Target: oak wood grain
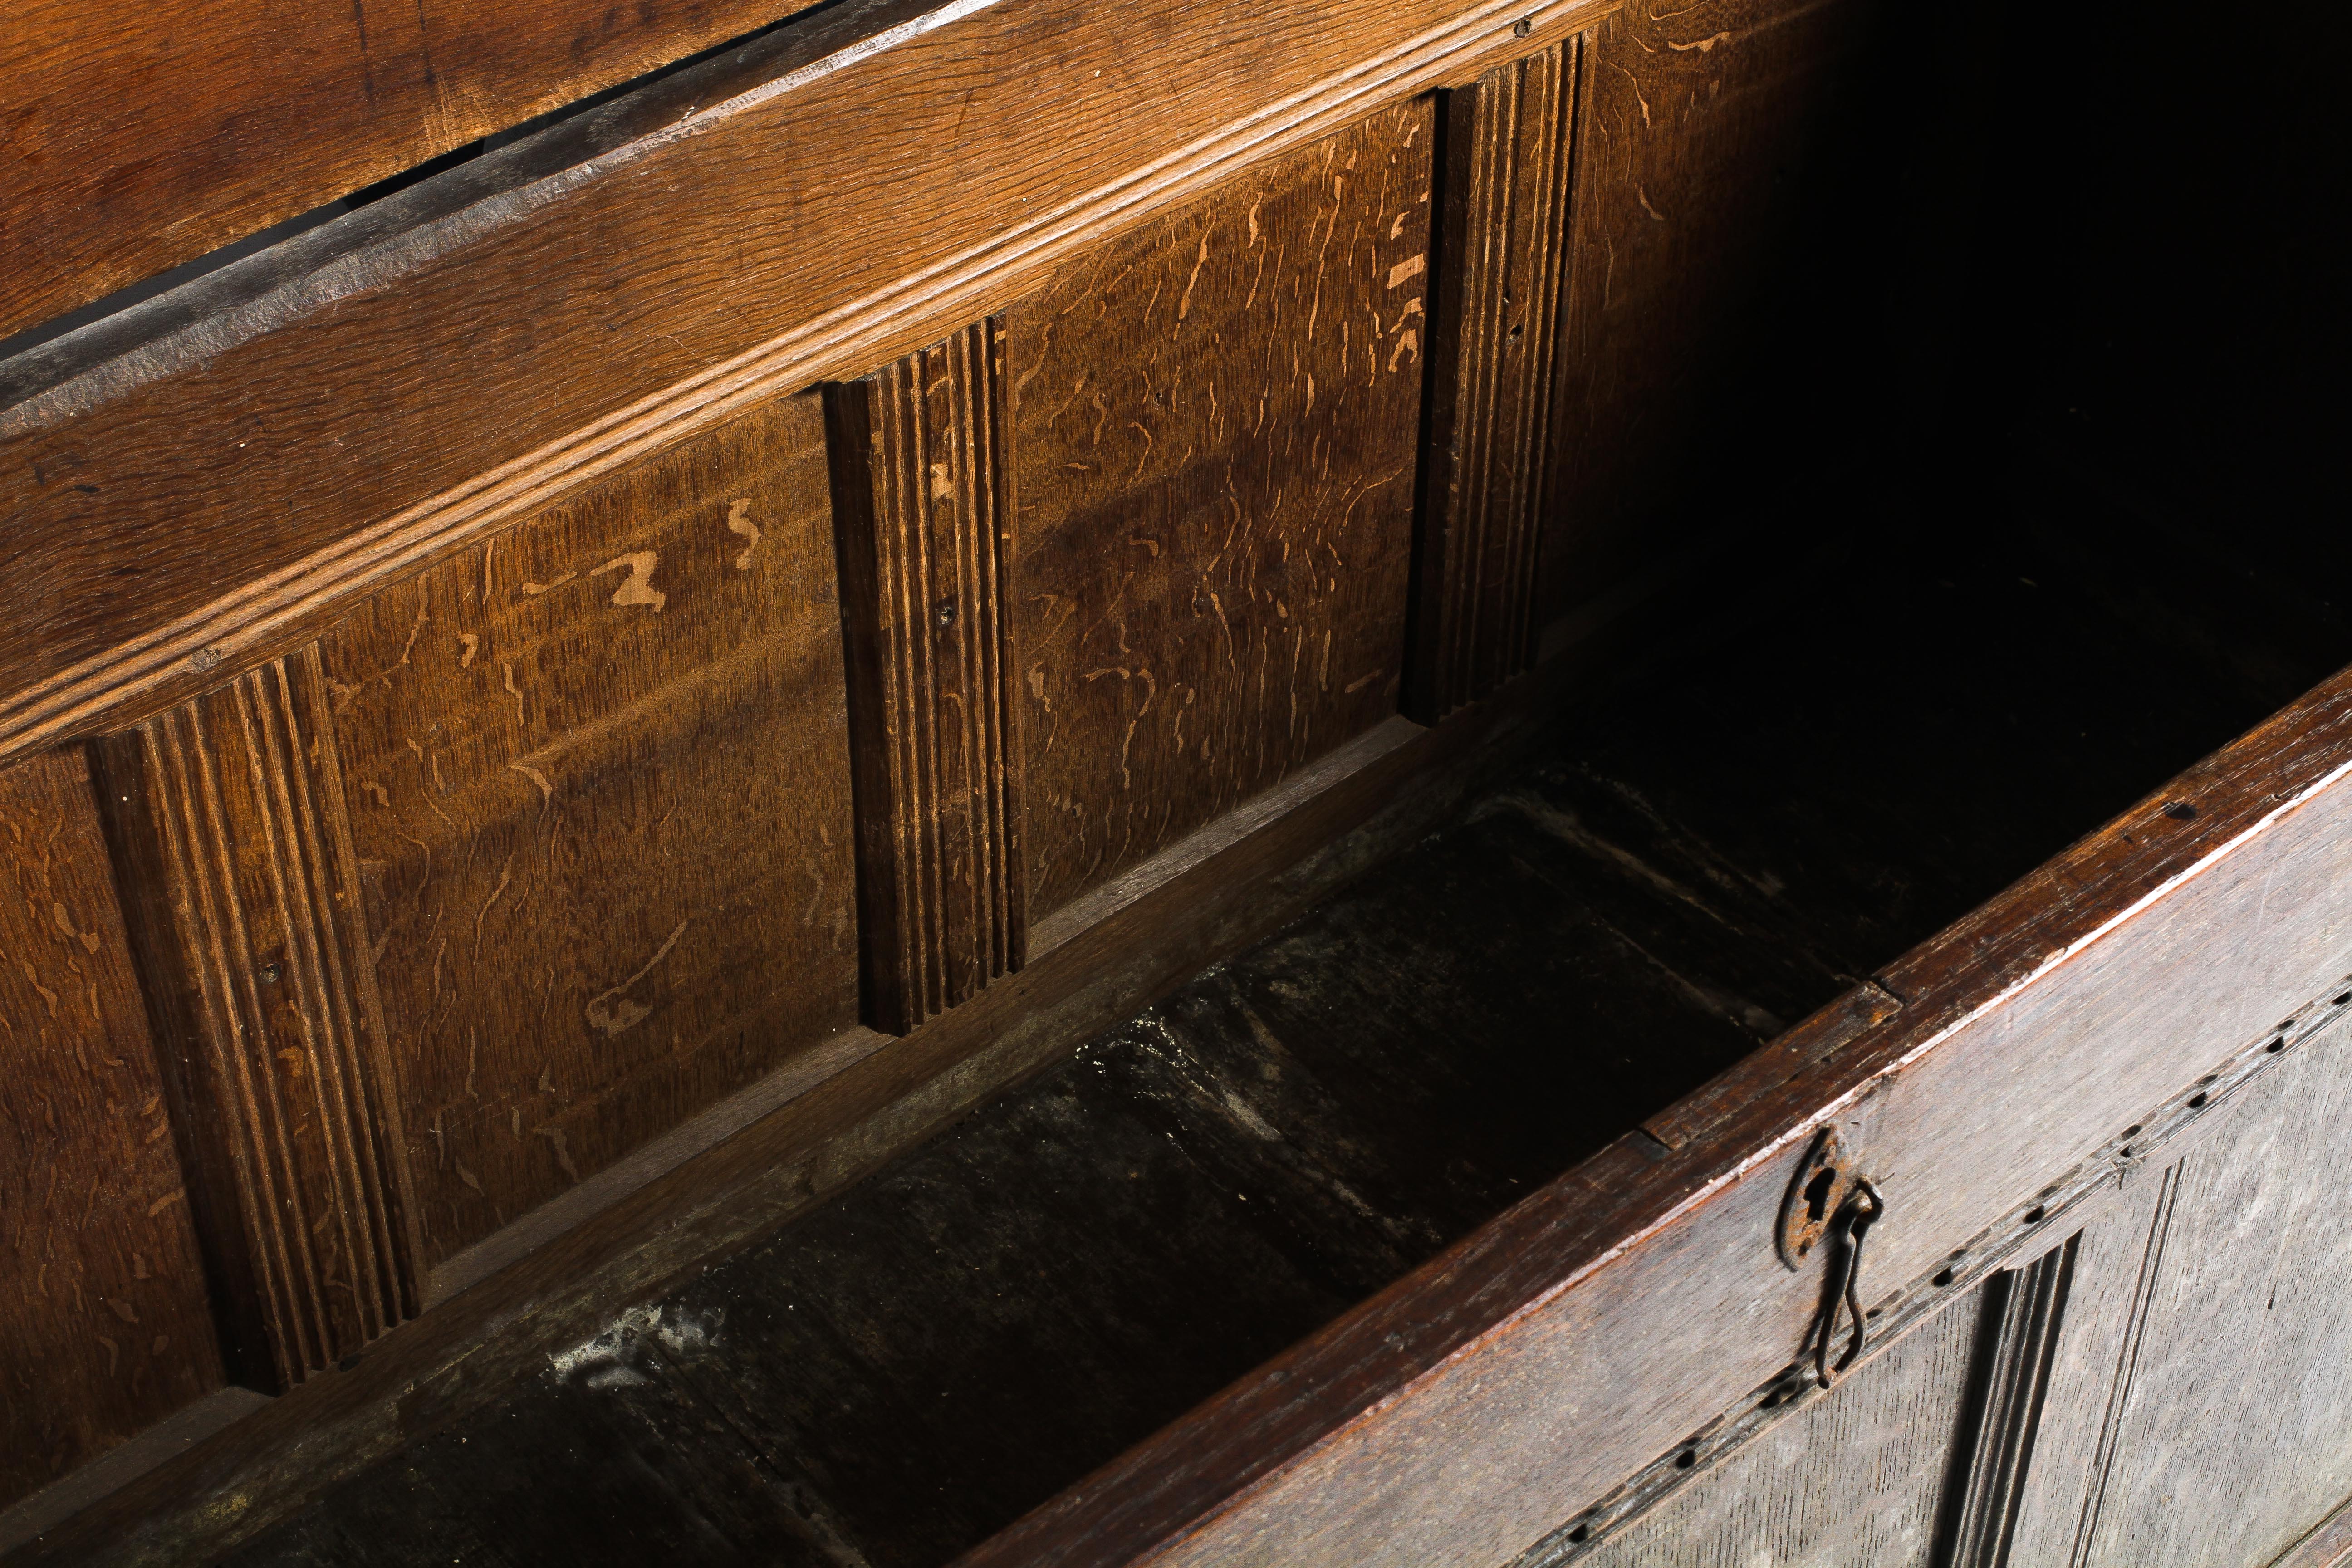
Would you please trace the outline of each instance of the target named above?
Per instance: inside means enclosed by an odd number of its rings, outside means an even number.
[[[0,339],[480,138],[788,15],[786,0],[649,0],[625,6],[572,4],[492,5],[475,0],[359,0],[347,8],[173,0],[128,24],[121,13],[81,0],[37,0],[15,9],[0,42],[0,122],[7,125],[12,155],[0,168],[0,248],[13,262],[0,280]]]
[[[241,1380],[272,1393],[331,1367],[416,1310],[415,1214],[401,1160],[403,1141],[330,707],[318,653],[310,647],[104,743],[109,805],[122,840],[142,970],[174,1068],[178,1121],[188,1142],[200,1231],[225,1293],[225,1331]]]
[[[144,1005],[137,987],[86,762],[78,747],[0,768],[0,1507],[85,1464],[222,1384],[222,1363]]]
[[[311,636],[341,608],[716,423],[823,378],[859,375],[1005,303],[1076,252],[1269,158],[1353,125],[1382,105],[1562,36],[1611,1],[1332,1],[1273,14],[1238,0],[1108,12],[1076,0],[918,8],[900,0],[862,0],[787,26],[746,66],[715,59],[612,111],[624,140],[523,143],[425,183],[79,342],[65,340],[0,373],[0,498],[21,562],[0,584],[0,744],[13,750],[136,717],[202,689],[205,672],[270,656]],[[910,228],[906,192],[942,197]]]
[[[1213,195],[1066,265],[1045,289],[1006,311],[1011,375],[1017,389],[1019,677],[1026,710],[1031,895],[1042,918],[1394,713],[1401,667],[1427,288],[1432,108],[1425,100],[1399,106],[1239,178]]]
[[[1746,1568],[1760,1561],[1798,1565],[1869,1564],[1873,1568],[1933,1568],[1936,1521],[1982,1305],[1973,1294],[1944,1310],[1769,1434],[1717,1466],[1706,1478],[1586,1552],[1553,1559],[1588,1568]]]
[[[2111,1277],[2139,1310],[2097,1348],[2107,1352],[2063,1394],[2102,1412],[2102,1439],[2082,1487],[2050,1500],[2053,1514],[2074,1513],[2065,1562],[2079,1566],[2191,1561],[2221,1568],[2263,1568],[2288,1550],[2338,1502],[2352,1456],[2344,1416],[2352,1391],[2340,1350],[2352,1326],[2342,1282],[2352,1254],[2332,1191],[2332,1173],[2345,1160],[2347,1095],[2352,1093],[2352,1031],[2341,1023],[2296,1043],[2291,1055],[2228,1109],[2229,1124],[2163,1174],[2157,1224],[2137,1233],[2146,1247]]]
[[[643,1300],[846,1185],[1200,968],[1255,940],[1328,889],[1423,836],[1492,763],[1493,748],[1524,741],[1534,718],[1570,692],[1614,679],[1646,645],[1634,617],[1621,615],[1495,700],[1387,752],[1311,801],[1215,849],[964,1005],[774,1107],[729,1139],[635,1188],[611,1207],[551,1237],[385,1339],[344,1375],[308,1383],[61,1521],[55,1509],[39,1513],[46,1534],[0,1539],[26,1564],[79,1563],[96,1554],[134,1564],[178,1564],[193,1552],[221,1552],[283,1516],[315,1489],[494,1400],[551,1352],[596,1331],[615,1302]],[[232,1492],[251,1500],[234,1514],[202,1507],[199,1500]]]
[[[1026,952],[1027,897],[1020,706],[1013,689],[1014,518],[1002,328],[993,317],[859,382],[828,387],[826,400],[849,678],[862,938],[869,1021],[900,1034],[1019,967]]]
[[[1593,36],[1588,33],[1490,71],[1468,86],[1444,94],[1444,163],[1433,331],[1428,447],[1423,467],[1417,602],[1405,706],[1415,718],[1431,721],[1480,697],[1532,665],[1538,623],[1535,596],[1561,333],[1562,292],[1569,265],[1579,120],[1589,97]]]
[[[841,645],[819,406],[801,396],[749,415],[371,600],[329,631],[320,647],[404,1120],[425,1267],[433,1267],[856,1022],[856,921]]]

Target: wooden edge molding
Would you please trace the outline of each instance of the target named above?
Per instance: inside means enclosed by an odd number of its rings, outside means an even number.
[[[332,1366],[418,1310],[415,1243],[400,1131],[331,715],[315,645],[256,668],[98,747],[106,801],[129,875],[126,910],[188,1151],[198,1235],[226,1308],[224,1331],[236,1373],[263,1392],[278,1392]]]
[[[432,299],[504,297],[508,314],[538,316],[549,348],[526,369],[557,394],[499,421],[446,420],[423,405],[372,420],[375,399],[320,391],[226,477],[194,471],[142,485],[137,510],[100,515],[100,531],[142,528],[149,514],[169,514],[183,536],[238,528],[240,514],[300,515],[300,549],[244,567],[192,566],[198,581],[142,578],[141,591],[66,589],[70,574],[34,571],[47,597],[3,609],[33,627],[72,627],[77,647],[36,636],[0,666],[0,757],[134,721],[300,642],[344,605],[769,398],[903,355],[1007,301],[1062,258],[1256,162],[1344,127],[1386,103],[1555,43],[1613,10],[1615,0],[1482,0],[1470,5],[1334,4],[1315,50],[1294,49],[1251,15],[1156,28],[1121,11],[1087,7],[1055,34],[1057,52],[1118,61],[1118,79],[991,79],[1005,155],[957,220],[907,228],[896,220],[909,188],[964,189],[964,150],[952,142],[892,145],[857,107],[865,98],[916,102],[926,80],[973,55],[1024,48],[1029,5],[960,0],[908,16],[879,4],[822,14],[807,35],[830,47],[811,60],[791,27],[772,47],[789,68],[580,163],[499,191],[495,170],[470,175],[482,198],[341,254],[330,226],[310,244],[324,263],[221,310],[184,320],[192,303],[165,297],[149,319],[179,323],[163,335],[84,365],[77,353],[121,347],[102,326],[67,340],[0,417],[0,456],[17,459],[0,500],[16,507],[27,549],[92,557],[102,548],[81,505],[110,476],[83,470],[77,486],[33,484],[41,454],[104,410],[173,443],[205,439],[166,406],[202,382],[206,406],[235,408],[240,374],[286,376],[290,356],[330,384],[384,369],[343,359],[349,335],[400,321],[400,353],[436,365],[433,397],[453,405],[499,396],[455,343],[478,329],[472,311],[435,310]],[[614,182],[658,183],[672,153],[754,155],[783,121],[824,142],[825,157],[778,145],[780,200],[804,201],[839,229],[884,224],[905,243],[814,257],[799,231],[758,224],[728,231],[740,272],[759,261],[793,271],[791,285],[740,291],[730,310],[644,323],[629,347],[561,313],[590,307],[467,281],[516,277],[520,243],[594,248]],[[1236,115],[1213,96],[1168,91],[1188,61],[1134,57],[1133,41],[1200,40],[1214,33],[1219,71],[1256,72],[1263,89]],[[415,447],[418,461],[379,464],[412,494],[325,482],[347,439],[385,455]],[[1024,129],[1053,116],[1062,93],[1062,120],[1118,126],[1115,148],[1076,159]],[[666,222],[646,243],[697,244],[701,212]],[[249,289],[284,261],[264,253],[238,284]],[[897,161],[854,179],[887,146]],[[649,89],[667,107],[681,89]],[[127,452],[95,462],[149,463]]]
[[[1531,668],[1536,656],[1538,563],[1565,305],[1570,222],[1595,36],[1588,31],[1495,68],[1443,96],[1435,273],[1440,279],[1429,363],[1429,437],[1421,483],[1416,596],[1404,707],[1413,718],[1433,722]]]
[[[1585,617],[1537,674],[1487,704],[1431,730],[1397,721],[1352,766],[1329,772],[1313,798],[1255,813],[1246,832],[1214,823],[1135,873],[1148,883],[1083,930],[1064,930],[1022,970],[900,1038],[849,1035],[821,1074],[796,1062],[604,1174],[594,1213],[551,1205],[436,1269],[425,1292],[431,1310],[201,1441],[134,1446],[148,1471],[126,1459],[108,1470],[108,1489],[71,1477],[1,1515],[0,1551],[13,1565],[109,1562],[162,1566],[223,1553],[272,1524],[318,1489],[495,1398],[625,1304],[642,1300],[804,1211],[1186,978],[1252,942],[1426,832],[1565,701],[1611,689],[1680,644],[1646,644],[1641,598],[1621,595],[1606,618]],[[233,1494],[237,1510],[210,1506]]]
[[[2215,1055],[2217,1032],[2262,1041],[2313,997],[2340,995],[2352,851],[2352,672],[2340,673],[1891,967],[1888,988],[1906,1005],[1677,1150],[1633,1133],[968,1555],[963,1568],[1028,1564],[1327,1563],[1415,1564],[1443,1558],[1510,1557],[1584,1511],[1686,1433],[1692,1412],[1727,1409],[1778,1378],[1801,1342],[1816,1303],[1816,1278],[1785,1271],[1767,1241],[1793,1163],[1821,1125],[1837,1123],[1890,1200],[1871,1243],[1873,1278],[1933,1277],[1970,1237],[2054,1215],[2048,1198],[2016,1205],[2118,1143],[2116,1121],[2188,1085]],[[1641,1340],[1579,1331],[1667,1299],[1675,1318]]]
[[[1023,761],[1013,644],[1014,504],[1002,323],[992,317],[861,380],[824,389],[845,638],[866,1005],[874,1027],[900,1035],[1021,967],[1026,952],[1027,882],[1023,831]]]
[[[2352,1499],[2347,1499],[2315,1529],[2273,1562],[2271,1568],[2341,1568],[2352,1560]]]
[[[2064,1319],[2080,1238],[2080,1231],[2021,1268],[2000,1270],[1985,1283],[1983,1310],[1954,1458],[1948,1509],[1933,1561],[1937,1568],[2000,1568],[2009,1561],[2011,1538],[2025,1490],[2052,1366]]]

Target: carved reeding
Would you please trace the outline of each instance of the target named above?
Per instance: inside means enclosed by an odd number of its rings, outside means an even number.
[[[1011,658],[1012,493],[1001,326],[992,317],[857,382],[827,388],[827,411],[849,655],[853,771],[859,835],[859,880],[869,1016],[877,1028],[903,1033],[1020,967],[1025,953],[1026,886],[1021,833],[1021,764]]]
[[[1559,351],[1589,34],[1495,68],[1445,98],[1439,292],[1431,368],[1429,441],[1423,472],[1420,578],[1406,710],[1429,723],[1483,698],[1535,662],[1535,600]]]
[[[314,645],[257,668],[101,746],[118,782],[135,773],[139,789],[109,792],[139,820],[121,824],[125,836],[146,844],[163,890],[140,941],[157,1013],[182,1059],[180,1117],[191,1127],[198,1176],[219,1182],[204,1151],[224,1155],[234,1180],[198,1215],[230,1300],[228,1333],[250,1380],[283,1389],[334,1364],[417,1310],[417,1300],[382,1026],[333,734]]]
[[[1935,1562],[1937,1568],[1999,1568],[2009,1561],[2011,1538],[2021,1504],[2081,1238],[2079,1233],[2021,1268],[1999,1272],[1985,1283],[1982,1314],[1947,1495],[1948,1501]]]

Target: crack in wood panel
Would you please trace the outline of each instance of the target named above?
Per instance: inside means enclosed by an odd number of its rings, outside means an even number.
[[[991,317],[856,382],[826,389],[850,676],[853,760],[867,1009],[876,1027],[903,1033],[1022,966],[1027,938],[1026,878],[1022,833],[1022,759],[1011,673],[1013,506],[1001,323]]]
[[[417,1311],[413,1241],[396,1155],[401,1142],[382,1053],[383,1029],[336,747],[315,644],[103,742],[120,834],[152,869],[136,929],[153,1004],[181,1067],[181,1119],[194,1148],[205,1247],[228,1289],[229,1338],[245,1379],[279,1390],[333,1365]]]
[[[1538,556],[1543,525],[1580,131],[1590,52],[1588,32],[1491,70],[1470,86],[1444,94],[1444,213],[1437,263],[1443,274],[1432,358],[1431,426],[1423,479],[1419,593],[1406,708],[1412,718],[1433,723],[1533,667]]]

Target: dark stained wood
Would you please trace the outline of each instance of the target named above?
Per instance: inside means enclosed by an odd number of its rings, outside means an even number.
[[[869,1022],[901,1034],[1020,966],[1026,952],[1027,900],[1020,701],[1014,691],[1014,521],[1002,324],[992,317],[866,379],[826,391],[849,679],[862,933]]]
[[[630,139],[506,149],[362,212],[93,338],[11,364],[0,406],[0,503],[21,565],[0,581],[0,624],[41,629],[0,642],[0,743],[14,751],[140,715],[187,695],[215,658],[240,665],[283,650],[355,600],[735,414],[823,379],[859,375],[1003,306],[1066,259],[1272,157],[1338,132],[1387,105],[1584,26],[1612,1],[1343,0],[1308,14],[1230,1],[1148,0],[1160,10],[1108,12],[1078,0],[920,12],[904,0],[864,0],[782,29],[751,63],[683,73],[618,115]],[[910,193],[933,193],[920,223],[908,222]]]
[[[1903,68],[1860,53],[1877,8],[1868,0],[1638,0],[1597,27],[1591,102],[1586,109],[1561,388],[1541,555],[1540,616],[1557,616],[1662,554],[1727,507],[1752,513],[1789,503],[1783,486],[1757,494],[1749,481],[1816,437],[1822,419],[1864,414],[1830,349],[1830,311],[1801,316],[1799,303],[1822,298],[1876,232],[1854,217],[1885,185],[1839,180],[1832,172],[1856,152],[1845,101],[1864,70]],[[1824,454],[1815,461],[1846,467],[1850,454]],[[1862,312],[1835,319],[1847,331]]]
[[[1065,266],[1046,289],[1006,311],[1005,331],[1017,403],[1019,677],[1026,703],[1030,889],[1040,917],[1132,866],[1395,712],[1406,593],[1428,268],[1431,105],[1405,103],[1241,177],[1207,198]]]
[[[379,999],[326,678],[315,647],[275,662],[105,743],[105,787],[136,895],[131,912],[149,995],[161,1028],[194,1184],[196,1220],[224,1300],[224,1331],[240,1381],[272,1393],[329,1369],[417,1310],[415,1206],[404,1167],[402,1123]]]
[[[1405,707],[1416,719],[1436,720],[1531,666],[1539,626],[1535,599],[1560,339],[1562,293],[1569,263],[1579,121],[1590,95],[1592,33],[1489,71],[1475,83],[1444,95],[1444,166],[1431,353],[1430,425],[1423,466],[1418,595]]]
[[[676,1564],[677,1568],[851,1568],[864,1561],[845,1546],[806,1486],[777,1473],[680,1373],[727,1331],[723,1320],[635,1313],[561,1356],[563,1372],[543,1368],[525,1384],[525,1397],[437,1434],[339,1495],[332,1512],[313,1512],[272,1541],[227,1560],[233,1564],[283,1560],[402,1568],[424,1563]]]
[[[320,646],[391,1047],[397,1063],[425,1265],[436,1266],[646,1142],[856,1024],[856,935],[842,655],[819,406],[803,396],[751,413],[369,602],[330,631]]]
[[[145,1011],[137,989],[86,763],[77,748],[0,769],[0,1508],[85,1464],[223,1384],[223,1369]]]
[[[14,154],[0,170],[0,249],[13,263],[0,280],[0,339],[471,142],[775,20],[792,9],[781,0],[656,0],[627,5],[392,0],[335,7],[265,6],[179,0],[127,22],[120,12],[82,0],[45,0],[15,11],[0,45],[1,113]]]
[[[1935,1559],[1937,1568],[2000,1568],[2011,1561],[2019,1512],[2032,1479],[2032,1466],[2052,1368],[2063,1328],[2080,1238],[2077,1235],[2022,1268],[2000,1271],[1980,1288],[1984,1323],[1969,1376],[1969,1394],[1952,1455],[1953,1471]]]

